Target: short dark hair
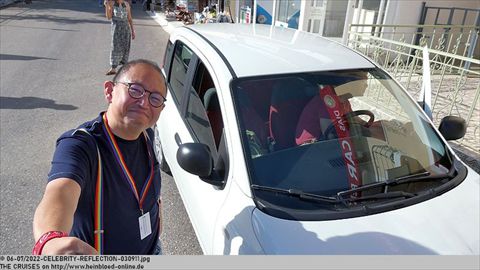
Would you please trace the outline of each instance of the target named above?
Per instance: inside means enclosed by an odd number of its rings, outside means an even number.
[[[165,81],[165,77],[164,77],[160,67],[154,62],[149,60],[143,59],[137,59],[135,60],[129,61],[129,62],[121,66],[121,67],[117,72],[113,78],[113,82],[117,82],[117,80],[121,78],[130,69],[138,64],[145,64],[150,66],[159,73]]]

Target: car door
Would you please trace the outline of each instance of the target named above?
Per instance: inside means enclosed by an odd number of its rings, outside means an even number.
[[[227,167],[224,174],[226,180],[228,169],[228,155],[225,148],[225,138],[223,131],[223,117],[219,105],[214,99],[219,97],[216,93],[219,84],[211,71],[212,67],[199,57],[199,51],[191,44],[180,41],[168,45],[167,52],[167,58],[165,63],[168,86],[167,100],[169,102],[162,113],[158,123],[160,139],[165,158],[168,163],[200,244],[205,254],[212,250],[212,242],[216,219],[226,197],[228,190],[229,182],[221,187],[214,186],[203,181],[197,176],[189,173],[182,169],[178,163],[176,157],[177,150],[182,143],[193,142],[199,142],[207,145],[212,153],[214,165],[219,167],[219,152],[223,152],[223,163],[227,162]]]

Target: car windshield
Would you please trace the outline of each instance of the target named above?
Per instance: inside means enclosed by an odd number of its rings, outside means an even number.
[[[446,151],[445,146],[421,111],[399,85],[383,71],[376,69],[348,70],[240,78],[232,82],[232,89],[237,116],[241,129],[244,150],[252,187],[265,187],[288,190],[296,190],[321,196],[335,196],[342,192],[376,183],[418,175],[438,178],[449,173],[452,163]],[[437,182],[431,185],[406,185],[402,192],[418,192],[442,183]]]

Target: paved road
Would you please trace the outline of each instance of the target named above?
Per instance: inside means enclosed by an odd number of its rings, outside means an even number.
[[[108,59],[110,43],[110,26],[104,15],[104,9],[97,7],[98,0],[35,0],[32,5],[18,3],[0,10],[0,99],[0,254],[28,254],[33,244],[32,225],[33,213],[42,196],[56,139],[63,131],[75,127],[83,121],[96,117],[100,111],[106,108],[102,93],[103,81],[108,78],[104,74],[108,68]],[[165,204],[163,241],[165,254],[202,254],[199,246],[172,178],[164,174],[162,191]],[[130,58],[147,58],[161,63],[168,36],[159,25],[143,12],[138,4],[134,6],[133,18],[137,36],[132,45]]]

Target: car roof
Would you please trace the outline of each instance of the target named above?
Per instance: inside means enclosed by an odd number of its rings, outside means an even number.
[[[242,77],[275,74],[283,74],[303,72],[352,69],[357,68],[374,68],[373,64],[363,56],[349,48],[338,43],[314,34],[287,28],[258,24],[244,24],[212,23],[210,24],[195,25],[179,28],[180,32],[191,31],[184,28],[189,28],[201,36],[216,47],[227,60],[232,68],[235,77]]]

